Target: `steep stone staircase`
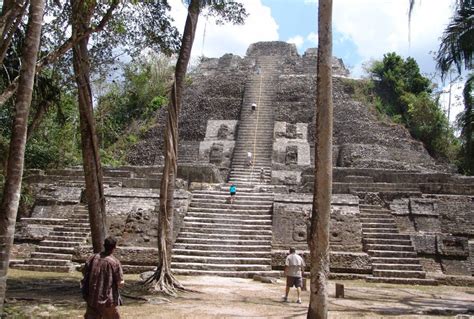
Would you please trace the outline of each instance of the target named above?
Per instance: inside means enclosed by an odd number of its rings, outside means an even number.
[[[218,191],[194,191],[192,200],[180,232],[174,246],[172,264],[173,271],[178,274],[199,275],[204,274],[237,277],[251,277],[256,274],[276,277],[279,273],[271,270],[271,250],[273,193],[254,192],[255,184],[267,184],[271,178],[271,163],[274,119],[272,110],[273,92],[273,80],[276,75],[275,57],[261,57],[257,62],[258,72],[251,76],[246,84],[237,139],[228,183],[222,185]],[[237,194],[233,205],[229,201],[229,187],[233,182],[237,187]],[[253,152],[252,165],[247,165],[247,152]],[[257,104],[256,110],[251,109],[252,102]]]
[[[197,275],[204,274],[237,277],[251,277],[256,274],[271,274],[271,212],[273,200],[273,194],[245,192],[238,192],[234,203],[230,205],[228,192],[223,190],[218,191],[193,191],[193,199],[173,249],[172,269],[177,274]]]
[[[409,235],[404,234],[400,234],[394,220],[391,215],[389,210],[384,209],[379,205],[374,205],[360,204],[360,218],[362,225],[363,238],[364,248],[370,256],[372,263],[372,272],[373,276],[368,278],[367,281],[378,282],[416,284],[426,284],[432,285],[436,282],[430,279],[426,279],[426,274],[418,258],[413,246]]]
[[[83,206],[76,206],[72,215],[69,219],[35,218],[24,218],[21,220],[33,223],[47,223],[51,225],[56,225],[46,238],[40,242],[35,250],[27,260],[23,264],[19,263],[11,266],[14,268],[26,270],[41,271],[68,272],[72,271],[75,265],[72,260],[74,248],[85,243],[90,233],[89,222],[87,208]]]
[[[246,84],[236,144],[234,149],[231,172],[229,178],[229,183],[235,183],[242,186],[253,186],[259,183],[268,183],[271,178],[271,159],[272,155],[274,123],[273,106],[275,90],[275,79],[277,75],[277,66],[278,60],[274,57],[259,57],[257,64],[257,72],[250,77]],[[247,153],[252,152],[252,165],[247,165]],[[252,102],[257,104],[256,110],[252,110]],[[261,179],[260,172],[263,167],[263,179]]]

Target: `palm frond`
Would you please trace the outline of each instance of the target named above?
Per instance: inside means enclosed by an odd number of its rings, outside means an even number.
[[[461,73],[462,68],[468,69],[472,69],[473,65],[474,39],[474,0],[457,0],[454,16],[446,28],[442,38],[439,50],[436,58],[438,67],[444,77],[451,68],[455,66],[458,72]]]

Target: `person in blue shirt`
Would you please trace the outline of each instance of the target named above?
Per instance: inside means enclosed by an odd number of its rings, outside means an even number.
[[[234,204],[233,203],[235,199],[236,191],[236,186],[235,184],[231,184],[230,189],[230,204]]]

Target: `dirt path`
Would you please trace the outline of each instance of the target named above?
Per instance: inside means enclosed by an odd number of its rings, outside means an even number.
[[[150,302],[145,302],[124,297],[125,304],[120,310],[123,318],[200,318],[306,318],[309,292],[302,292],[302,305],[295,303],[296,293],[293,289],[290,293],[290,303],[280,302],[285,283],[281,280],[276,284],[265,284],[248,279],[213,277],[179,277],[187,287],[200,291],[196,293],[186,293],[168,302],[157,296],[145,296]],[[465,318],[474,318],[474,288],[439,286],[435,287],[417,286],[402,286],[383,284],[371,284],[361,281],[336,281],[345,284],[345,299],[334,299],[334,281],[330,287],[330,318],[385,318],[389,317],[418,318],[428,318],[442,315],[453,317],[458,314],[468,314]],[[78,286],[80,274],[39,273],[13,270],[9,275],[6,309],[10,318],[82,318],[85,306],[80,296]],[[138,276],[128,276],[127,281],[130,288]]]

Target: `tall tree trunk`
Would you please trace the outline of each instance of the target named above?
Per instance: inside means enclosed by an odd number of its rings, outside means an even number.
[[[2,65],[7,51],[14,34],[16,31],[26,11],[26,7],[28,6],[29,2],[28,0],[20,0],[16,1],[12,0],[4,0],[3,3],[2,12],[0,16],[0,65]]]
[[[78,99],[80,119],[81,139],[83,163],[85,179],[86,196],[88,208],[92,239],[92,243],[94,252],[100,252],[106,235],[106,214],[102,172],[99,150],[94,118],[92,96],[90,81],[90,64],[87,46],[89,37],[84,37],[73,46],[73,62],[75,77],[78,89]],[[96,4],[95,0],[86,2],[79,0],[71,0],[72,12],[72,39],[82,34],[88,29]]]
[[[168,294],[175,294],[176,290],[180,290],[184,289],[173,275],[170,268],[172,255],[173,233],[173,198],[177,169],[178,129],[178,118],[181,104],[181,100],[185,77],[187,68],[190,58],[200,11],[200,0],[192,0],[188,8],[188,14],[183,35],[181,47],[175,70],[175,80],[172,88],[165,132],[165,161],[160,188],[159,222],[158,227],[158,244],[159,256],[157,272],[146,282],[154,284],[154,290]]]
[[[0,211],[0,309],[3,313],[3,304],[5,296],[7,272],[8,270],[11,247],[13,243],[16,218],[19,204],[24,163],[28,118],[31,101],[34,82],[36,60],[40,42],[42,22],[45,4],[45,0],[35,0],[30,6],[28,28],[23,50],[22,65],[20,73],[19,88],[17,93],[11,139],[6,171],[6,177]]]
[[[310,236],[307,241],[310,249],[311,266],[310,301],[307,318],[326,318],[328,309],[327,297],[328,293],[329,261],[329,226],[331,206],[332,184],[332,139],[333,117],[332,86],[332,0],[319,0],[319,6],[318,29],[319,37],[317,71],[317,94],[316,117],[315,152],[315,182]]]

